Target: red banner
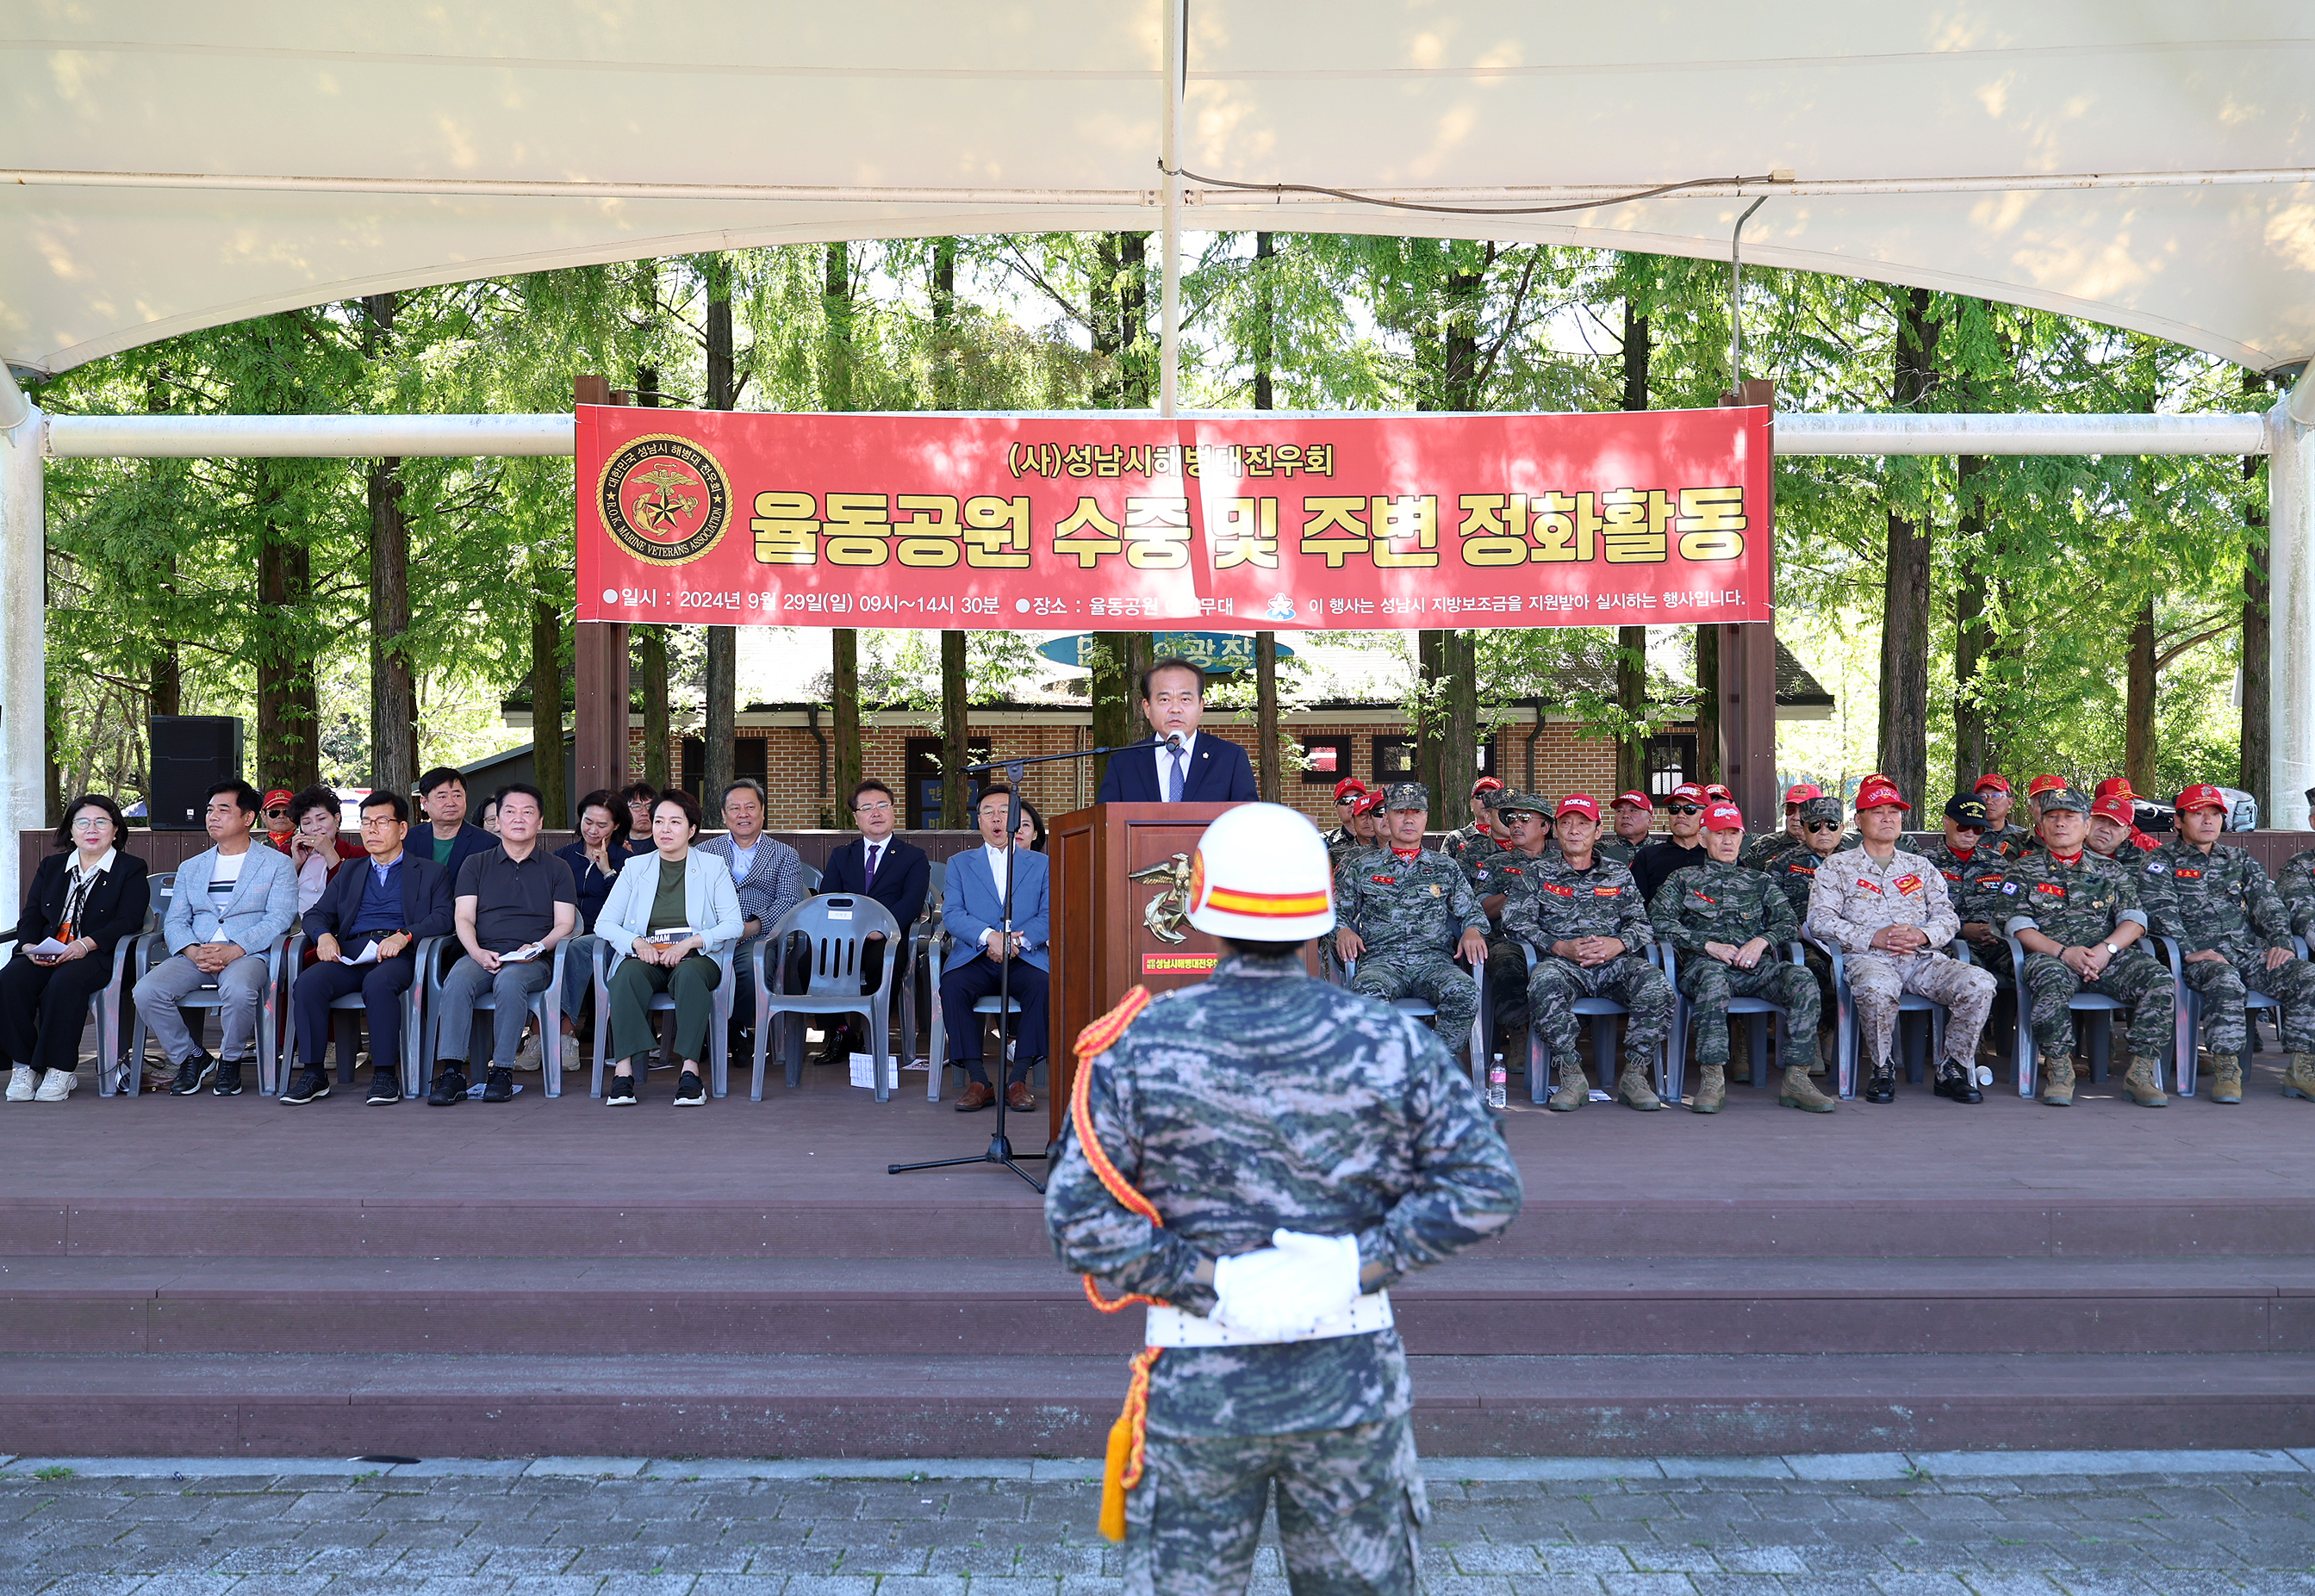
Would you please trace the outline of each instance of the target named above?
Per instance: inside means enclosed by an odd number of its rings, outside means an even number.
[[[584,621],[944,628],[1139,630],[1164,623],[1239,630],[1573,625],[1767,621],[1771,617],[1770,412],[1761,408],[1546,415],[1158,421],[1090,413],[1039,417],[758,413],[585,406],[577,414],[578,619]]]

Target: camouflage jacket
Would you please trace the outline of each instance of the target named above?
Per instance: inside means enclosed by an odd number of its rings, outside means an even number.
[[[1466,853],[1480,844],[1493,845],[1493,838],[1473,822],[1450,832],[1441,839],[1438,851],[1459,864]]]
[[[1784,891],[1766,875],[1739,863],[1712,862],[1681,870],[1667,880],[1649,908],[1655,939],[1686,953],[1702,954],[1708,941],[1741,946],[1759,935],[1770,939],[1771,956],[1782,956],[1782,944],[1798,939],[1800,923]]]
[[[1805,927],[1809,936],[1851,954],[1867,952],[1874,934],[1884,927],[1910,925],[1924,931],[1928,951],[1944,947],[1957,933],[1959,919],[1950,901],[1944,876],[1923,856],[1898,847],[1888,860],[1877,860],[1861,846],[1832,854],[1818,864]]]
[[[1521,1206],[1519,1170],[1475,1092],[1428,1029],[1379,1002],[1306,977],[1299,960],[1228,955],[1209,981],[1159,996],[1107,1051],[1084,1062],[1093,1132],[1123,1176],[1164,1218],[1160,1228],[1119,1204],[1095,1175],[1066,1119],[1045,1199],[1046,1222],[1063,1265],[1092,1275],[1107,1297],[1140,1292],[1201,1314],[1212,1309],[1214,1293],[1193,1279],[1201,1262],[1264,1248],[1276,1227],[1358,1238],[1362,1263],[1382,1266],[1382,1287],[1502,1231]],[[1152,1432],[1175,1437],[1276,1434],[1368,1423],[1407,1412],[1411,1396],[1404,1349],[1396,1330],[1298,1343],[1165,1351],[1153,1368],[1148,1420]]]
[[[2029,847],[2038,848],[2039,842],[2029,830],[2013,824],[2006,824],[1999,829],[1990,829],[1980,843],[1979,847],[1991,848],[2006,860],[2014,860],[2023,856]]]
[[[1483,900],[1499,893],[1508,897],[1519,890],[1528,873],[1544,858],[1557,856],[1555,847],[1547,841],[1542,856],[1531,856],[1518,848],[1495,848],[1484,856],[1475,849],[1467,854],[1462,863],[1465,875],[1476,896]]]
[[[2277,888],[2290,915],[2293,931],[2302,937],[2315,938],[2315,849],[2311,849],[2290,857],[2277,875]]]
[[[1789,850],[1778,854],[1762,869],[1762,873],[1782,891],[1798,919],[1805,921],[1816,873],[1828,856],[1819,856],[1805,847],[1796,851]]]
[[[1739,855],[1738,864],[1755,870],[1765,869],[1770,860],[1791,847],[1804,846],[1801,839],[1793,836],[1787,830],[1781,829],[1763,834],[1751,840]]]
[[[2062,863],[2044,847],[2036,847],[2009,865],[2000,890],[2008,914],[2001,928],[2010,934],[2031,927],[2062,945],[2091,946],[2106,942],[2124,921],[2147,926],[2137,884],[2142,873],[2084,851],[2075,864]]]
[[[1596,857],[1628,867],[1636,849],[1635,846],[1611,835],[1603,835],[1595,841],[1593,852]]]
[[[1421,849],[1411,861],[1387,848],[1375,848],[1347,857],[1335,872],[1337,920],[1353,930],[1374,953],[1450,953],[1466,929],[1487,930],[1487,918],[1461,868],[1440,853]]]
[[[1965,858],[1942,842],[1927,856],[1946,879],[1950,900],[1961,921],[1988,924],[1999,934],[2009,913],[2001,889],[2010,862],[1981,844]]]
[[[1544,953],[1556,942],[1593,935],[1615,936],[1634,953],[1653,942],[1653,933],[1636,882],[1625,865],[1595,856],[1590,866],[1578,872],[1562,856],[1537,861],[1508,900],[1503,913],[1504,930]]]
[[[2178,940],[2184,952],[2215,950],[2240,957],[2277,947],[2291,949],[2290,911],[2263,868],[2245,848],[2215,844],[2208,854],[2181,838],[2144,856],[2124,849],[2124,867],[2134,871],[2141,901],[2152,932]]]

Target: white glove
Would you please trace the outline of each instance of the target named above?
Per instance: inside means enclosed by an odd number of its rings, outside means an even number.
[[[1264,1342],[1284,1341],[1307,1333],[1319,1322],[1345,1311],[1359,1295],[1360,1265],[1356,1237],[1328,1237],[1280,1228],[1273,1234],[1273,1247],[1216,1262],[1213,1279],[1218,1300],[1211,1317],[1233,1331]]]

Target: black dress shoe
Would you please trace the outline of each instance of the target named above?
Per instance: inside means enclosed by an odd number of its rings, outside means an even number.
[[[1893,1104],[1895,1094],[1893,1070],[1873,1073],[1868,1078],[1863,1093],[1864,1099],[1870,1104]]]
[[[443,1068],[436,1074],[427,1100],[430,1105],[447,1106],[464,1103],[466,1099],[468,1084],[463,1070],[454,1068]]]
[[[1940,1073],[1934,1089],[1936,1095],[1965,1104],[1978,1104],[1983,1101],[1982,1094],[1976,1084],[1973,1069],[1967,1073]]]

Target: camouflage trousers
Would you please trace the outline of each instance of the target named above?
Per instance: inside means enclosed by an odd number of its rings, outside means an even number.
[[[1273,1482],[1283,1556],[1293,1596],[1413,1596],[1417,1588],[1420,1526],[1429,1518],[1409,1418],[1403,1416],[1345,1428],[1266,1436],[1206,1438],[1148,1437],[1142,1478],[1128,1497],[1123,1586],[1130,1596],[1242,1596],[1250,1583],[1253,1560]]]
[[[2026,955],[2020,985],[2031,1000],[2031,1026],[2036,1050],[2044,1056],[2068,1056],[2073,1051],[2073,1031],[2069,1002],[2080,991],[2113,998],[2126,1006],[2128,1042],[2134,1060],[2150,1063],[2160,1060],[2170,1048],[2175,1018],[2175,987],[2168,966],[2133,944],[2110,962],[2096,980],[2084,982],[2059,957],[2031,952]]]
[[[1691,1023],[1696,1062],[1700,1067],[1725,1067],[1729,1058],[1730,1042],[1727,1006],[1733,997],[1760,998],[1784,1006],[1787,1015],[1787,1043],[1780,1061],[1784,1067],[1814,1069],[1820,1004],[1817,982],[1807,969],[1775,959],[1772,948],[1750,970],[1722,963],[1704,953],[1681,958],[1679,986],[1694,1008]]]
[[[1480,990],[1469,973],[1445,954],[1397,954],[1370,950],[1360,957],[1348,989],[1387,1000],[1407,998],[1430,1003],[1437,1011],[1436,1033],[1450,1055],[1460,1056],[1468,1048],[1471,1030],[1478,1010]]]
[[[1527,980],[1531,1025],[1549,1049],[1554,1063],[1570,1063],[1579,1057],[1581,1025],[1572,1006],[1578,998],[1601,997],[1622,1003],[1630,1011],[1624,1020],[1623,1062],[1627,1068],[1646,1069],[1668,1029],[1674,995],[1663,973],[1636,953],[1627,953],[1600,966],[1588,969],[1549,953],[1539,956]]]
[[[1948,1059],[1971,1066],[1999,986],[1989,971],[1928,952],[1904,955],[1870,952],[1847,957],[1846,974],[1856,1008],[1862,1055],[1871,1073],[1890,1066],[1901,998],[1908,991],[1925,997],[1948,1009],[1944,1047]]]
[[[2201,997],[2204,1045],[2212,1051],[2231,1057],[2241,1052],[2247,1045],[2246,992],[2257,990],[2282,1003],[2282,1044],[2286,1052],[2315,1052],[2315,964],[2295,957],[2272,971],[2266,969],[2264,949],[2227,960],[2184,962],[2181,969],[2186,984]]]
[[[1505,934],[1491,936],[1486,967],[1488,989],[1493,1009],[1492,1022],[1500,1030],[1523,1026],[1527,1020],[1527,965],[1520,941]]]

